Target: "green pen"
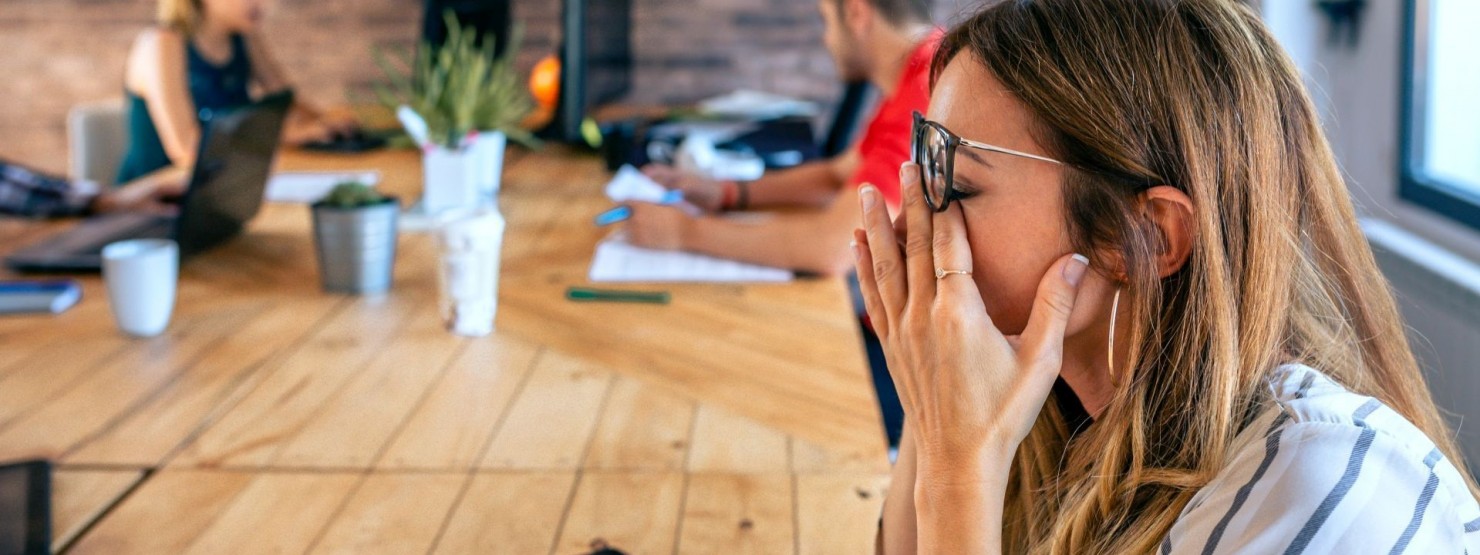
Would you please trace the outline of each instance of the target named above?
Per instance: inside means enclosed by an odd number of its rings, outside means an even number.
[[[670,300],[670,294],[665,291],[648,292],[638,291],[606,290],[572,286],[566,290],[566,298],[572,301],[583,302],[623,302],[657,304],[668,304]]]

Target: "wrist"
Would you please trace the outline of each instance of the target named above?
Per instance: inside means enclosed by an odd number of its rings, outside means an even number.
[[[954,450],[948,452],[919,445],[917,449],[916,462],[917,490],[924,488],[927,492],[935,490],[945,493],[960,489],[981,488],[1006,484],[1016,450],[983,448],[963,452]]]
[[[922,469],[917,474],[913,492],[918,540],[922,552],[937,552],[947,549],[960,552],[1001,553],[1003,513],[1007,489],[1007,472],[1005,466],[999,471],[966,471],[965,466],[951,471]]]
[[[678,250],[693,251],[696,242],[695,235],[699,227],[698,218],[691,217],[685,214],[679,216],[678,231]]]
[[[106,193],[93,195],[82,204],[82,214],[86,215],[90,215],[110,212],[112,208],[112,198]]]
[[[736,193],[736,198],[733,209],[741,211],[748,210],[751,204],[750,197],[750,186],[752,182],[748,181],[734,181]]]
[[[720,182],[721,191],[720,210],[725,211],[733,210],[738,199],[738,185],[736,181],[732,180],[725,180]]]
[[[1005,480],[1012,461],[1012,457],[968,458],[949,458],[938,456],[930,456],[920,452],[917,459],[917,476],[921,484],[927,484],[947,488],[976,485]]]

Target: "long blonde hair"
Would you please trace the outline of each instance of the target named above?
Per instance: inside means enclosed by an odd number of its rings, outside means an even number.
[[[1072,434],[1052,397],[1016,456],[1003,531],[1009,552],[1068,553],[1153,552],[1190,498],[1230,461],[1233,439],[1268,402],[1262,384],[1271,371],[1286,361],[1310,364],[1357,393],[1376,397],[1420,427],[1461,470],[1465,465],[1409,348],[1392,295],[1357,224],[1351,199],[1297,70],[1251,9],[1231,0],[1014,0],[993,4],[950,31],[935,58],[934,75],[956,58],[983,65],[1034,114],[1041,143],[1073,168],[1064,186],[1065,208],[1076,252],[1093,253],[1093,267],[1124,269],[1133,350],[1114,397],[1095,424],[1081,434]],[[1193,199],[1194,251],[1183,269],[1163,280],[1155,268],[1156,229],[1139,213],[1138,193],[1160,183],[1177,187]]]
[[[196,29],[203,15],[203,7],[202,0],[159,0],[157,7],[157,19],[159,23],[186,36],[190,36]]]

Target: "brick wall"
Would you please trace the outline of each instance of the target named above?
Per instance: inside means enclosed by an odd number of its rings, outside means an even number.
[[[821,44],[822,23],[814,0],[634,0],[635,87],[629,100],[646,104],[690,101],[741,87],[757,88],[827,102],[838,94],[834,68]],[[56,172],[66,169],[64,121],[68,108],[78,103],[120,96],[124,61],[135,34],[152,23],[154,0],[0,0],[0,95],[0,157],[24,161]],[[418,37],[421,5],[418,0],[276,0],[264,29],[302,94],[323,104],[347,103],[347,93],[365,93],[381,76],[370,55],[372,45],[409,46]],[[560,4],[554,0],[515,0],[515,14],[526,26],[524,65],[555,48]],[[975,0],[937,0],[942,22]]]

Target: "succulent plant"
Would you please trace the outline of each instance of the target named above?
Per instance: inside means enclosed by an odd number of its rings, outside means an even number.
[[[363,183],[352,181],[348,181],[337,184],[319,203],[331,207],[346,209],[368,206],[382,203],[388,200],[387,196],[382,195],[373,188]]]

